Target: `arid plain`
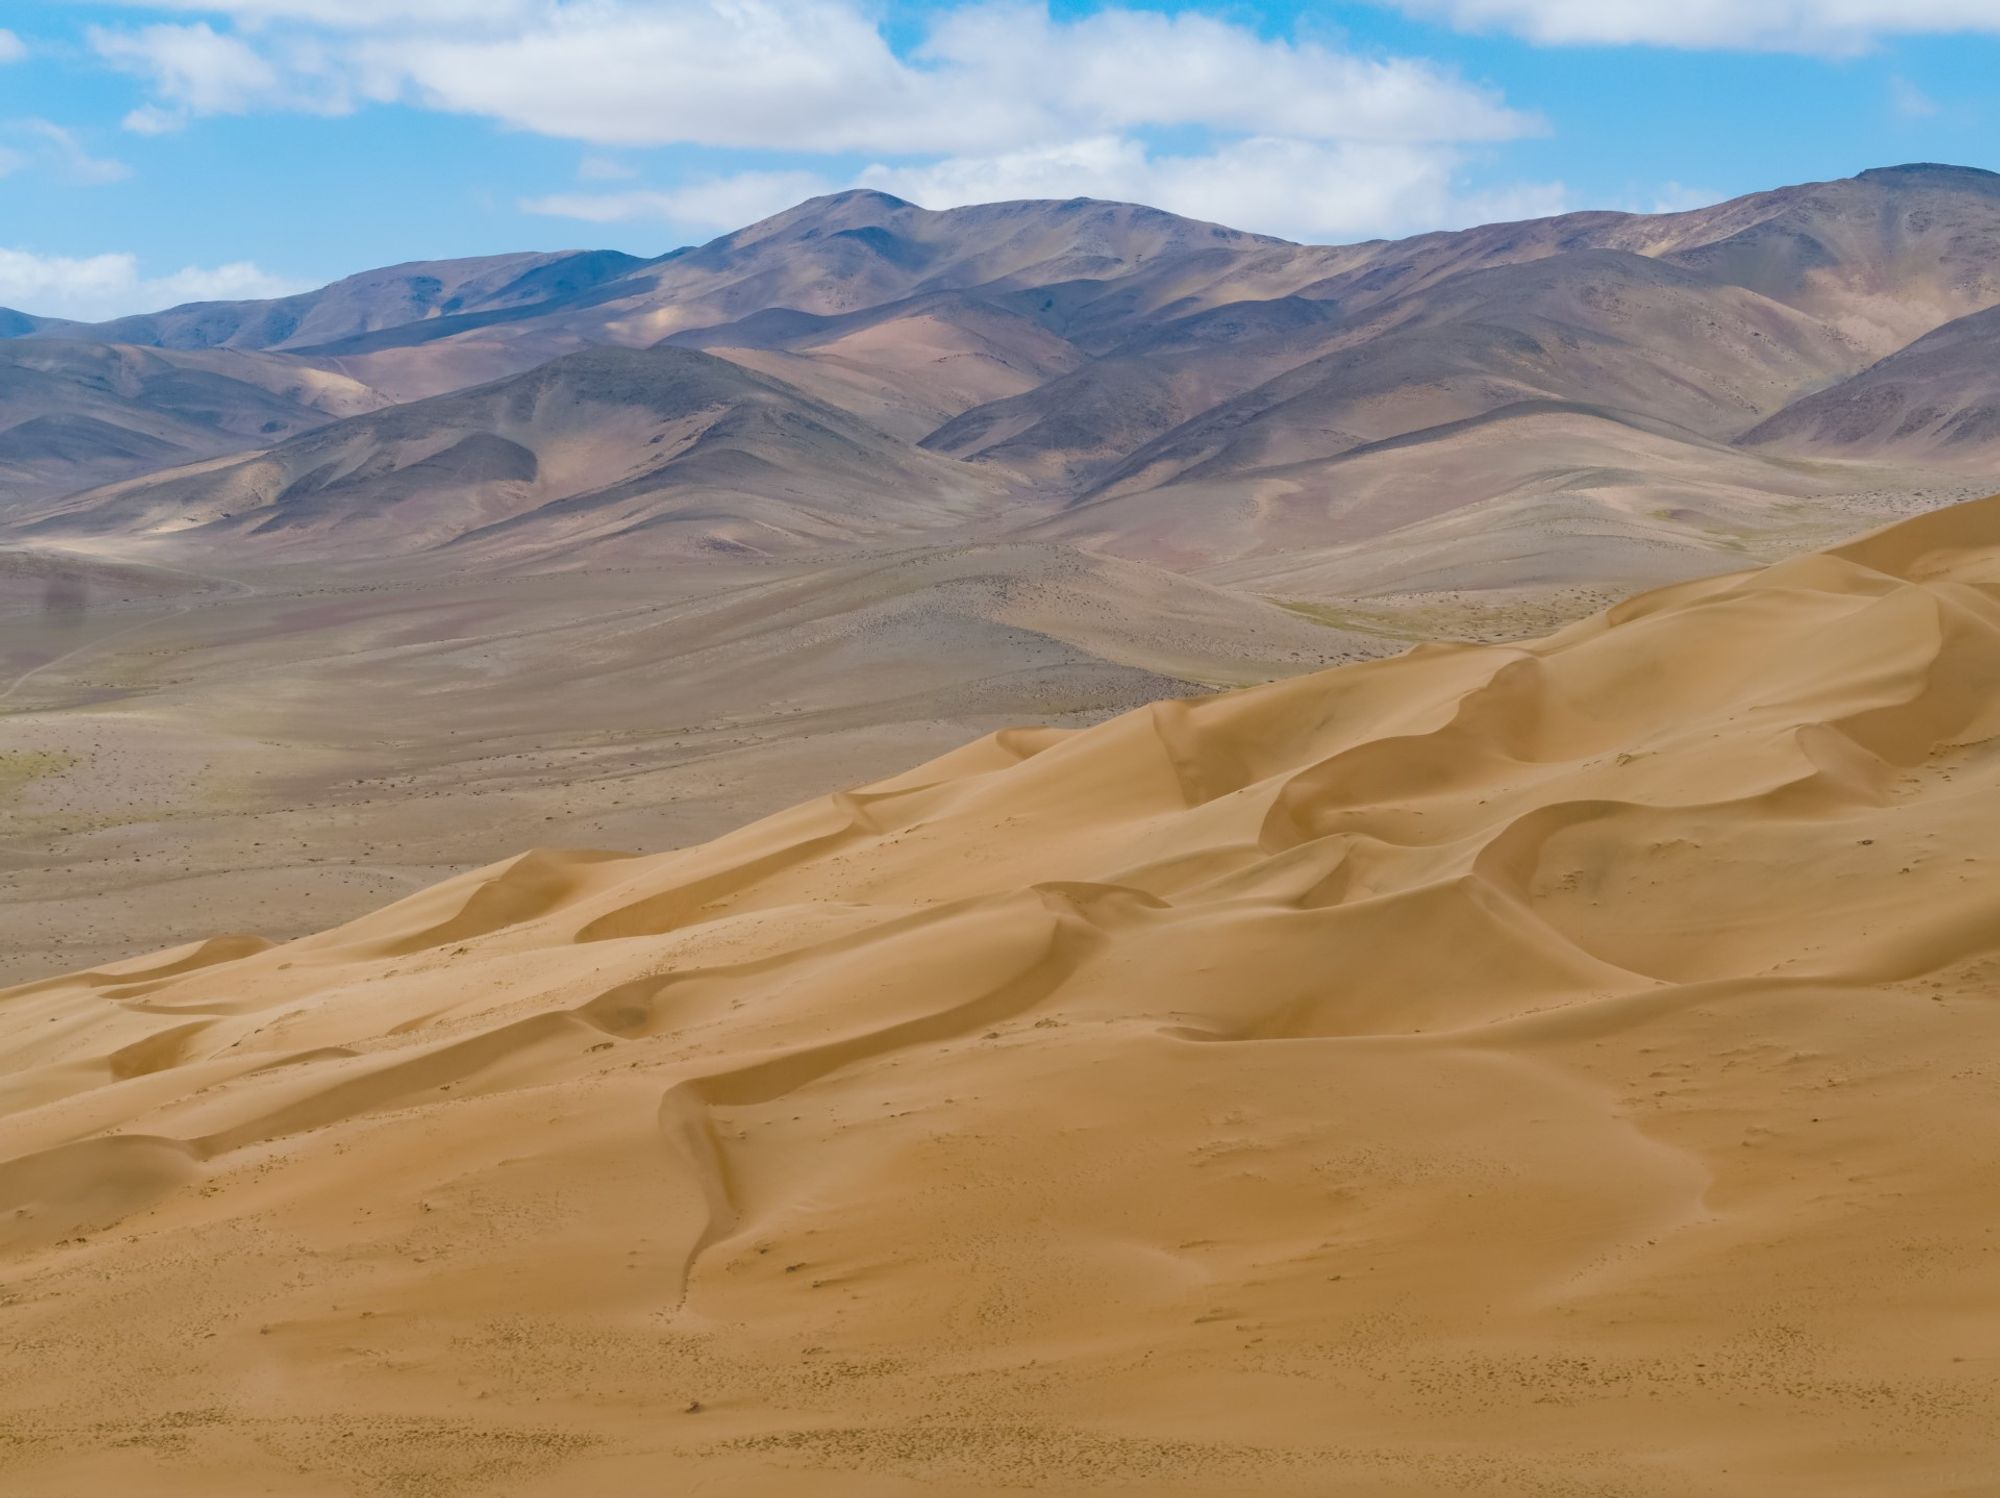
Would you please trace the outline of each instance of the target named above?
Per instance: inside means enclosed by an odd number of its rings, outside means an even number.
[[[842,194],[660,261],[549,255],[390,269],[286,303],[223,304],[0,341],[8,502],[0,574],[0,1187],[0,1481],[34,1493],[1084,1492],[1691,1495],[1973,1493],[1994,1477],[1994,1020],[1993,747],[2000,723],[2000,416],[1989,387],[2000,176],[1911,166],[1670,215],[1593,214],[1354,247],[1297,246],[1118,204],[1004,204],[934,215],[875,193]]]

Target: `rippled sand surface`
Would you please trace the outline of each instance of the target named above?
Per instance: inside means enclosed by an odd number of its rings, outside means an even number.
[[[909,772],[666,856],[534,851],[284,946],[233,935],[0,994],[0,1484],[17,1493],[571,1494],[581,1492],[1775,1495],[1978,1493],[2000,1482],[2000,1231],[2000,497],[1927,515],[1835,550],[1642,596],[1535,643],[1434,647],[1200,701],[1157,703],[1085,731],[1002,731]]]

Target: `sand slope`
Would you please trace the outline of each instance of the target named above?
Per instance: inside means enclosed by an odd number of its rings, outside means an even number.
[[[276,572],[225,581],[97,561],[81,572],[76,553],[0,553],[0,988],[198,938],[225,924],[285,939],[358,916],[404,894],[518,852],[523,843],[664,849],[700,842],[809,797],[887,774],[1021,720],[1079,728],[1160,697],[1261,682],[1346,659],[1394,653],[1408,641],[1350,635],[1286,609],[1147,567],[1049,546],[987,545],[777,562],[717,559],[701,566],[440,578],[434,569]],[[68,617],[45,606],[53,576],[82,582],[87,607]]]
[[[0,1229],[5,1277],[0,1473],[18,1491],[937,1493],[1967,1494],[1993,1484],[2000,1023],[1994,777],[2000,722],[2000,496],[1766,569],[1656,591],[1530,645],[1432,648],[1223,696],[1153,705],[1076,734],[1019,728],[669,856],[533,851],[283,947],[236,935],[0,993]]]

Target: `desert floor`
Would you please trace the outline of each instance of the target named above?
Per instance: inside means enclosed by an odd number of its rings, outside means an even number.
[[[101,632],[13,693],[15,830],[61,840],[19,856],[30,964],[85,969],[0,992],[0,1482],[20,1493],[508,1494],[615,1492],[1777,1495],[1969,1494],[1994,1485],[2000,1108],[2000,885],[1993,872],[2000,689],[2000,499],[1926,515],[1858,543],[1644,595],[1530,641],[1414,649],[1161,574],[1050,549],[905,553],[816,568],[719,570],[685,587],[605,576],[387,587],[101,574],[114,606],[61,626]],[[498,840],[512,857],[433,884]],[[207,917],[205,940],[131,956]],[[1282,673],[1249,691],[1152,698]]]

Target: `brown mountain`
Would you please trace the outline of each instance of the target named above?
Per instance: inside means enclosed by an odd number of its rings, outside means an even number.
[[[1082,347],[1101,346],[1121,329],[1164,308],[1234,299],[1270,266],[1310,265],[1286,275],[1321,274],[1351,252],[1299,246],[1134,205],[1084,200],[990,204],[933,213],[880,192],[856,191],[819,198],[699,247],[678,250],[601,286],[514,317],[458,316],[321,345],[314,354],[363,380],[403,394],[424,394],[512,372],[560,353],[606,343],[636,346],[749,318],[771,309],[835,318],[934,292],[977,290]]]
[[[783,378],[870,418],[885,430],[917,441],[962,411],[1035,389],[1087,363],[1085,353],[1026,315],[977,294],[945,291],[928,293],[846,314],[821,315],[768,307],[744,319],[669,336],[667,343],[716,351],[733,362]]]
[[[91,325],[35,319],[40,335],[173,348],[299,349],[393,327],[405,327],[439,318],[519,311],[576,295],[645,263],[638,258],[611,251],[523,253],[440,261],[414,262],[359,273],[314,291],[278,299],[195,303]]]
[[[1065,473],[1091,490],[1142,476],[1155,484],[1206,461],[1238,469],[1336,452],[1534,398],[1580,398],[1682,423],[1707,435],[1733,436],[1804,392],[1850,374],[1939,322],[2000,300],[2000,176],[1965,169],[1913,167],[1756,195],[1708,209],[1657,217],[1593,213],[1368,247],[1365,260],[1277,299],[1245,300],[1189,318],[1144,326],[1103,356],[1103,368],[962,416],[929,440],[942,450]],[[1072,414],[1108,389],[1127,433],[1143,438],[1109,462],[1103,422],[1077,423]]]
[[[1789,451],[1988,465],[2000,450],[2000,305],[1949,322],[1850,379],[1791,404],[1744,435],[1744,445]]]
[[[386,398],[345,376],[285,356],[225,350],[180,351],[49,339],[0,340],[0,501],[9,507],[200,457],[262,447],[331,421],[380,408]]]
[[[934,213],[877,192],[839,193],[659,260],[524,256],[372,273],[312,294],[292,327],[273,303],[113,325],[121,334],[267,340],[400,399],[481,387],[590,348],[668,345],[712,353],[868,430],[874,454],[919,491],[833,505],[849,519],[829,528],[772,521],[781,545],[928,534],[942,512],[996,534],[1028,531],[1178,566],[1241,568],[1307,547],[1344,548],[1477,510],[1501,554],[1565,545],[1578,530],[1616,533],[1608,552],[1578,553],[1576,568],[1644,581],[1661,553],[1693,568],[1779,524],[1773,504],[1914,484],[1907,467],[1952,457],[1943,440],[1872,446],[1810,421],[1816,399],[1942,326],[2000,303],[2000,175],[1922,164],[1752,195],[1667,216],[1596,212],[1342,247],[1300,246],[1130,205],[1089,201],[1004,203]],[[496,449],[454,457],[530,549],[560,549],[579,533],[542,506],[646,472],[613,441],[581,489],[557,485]],[[215,474],[183,475],[68,507],[75,523],[116,526],[169,491],[203,524],[269,503],[301,478],[283,457],[283,482],[221,497]],[[465,437],[455,405],[413,404],[406,450],[425,463]],[[730,516],[763,484],[698,467],[676,495],[709,484]],[[343,529],[329,521],[251,533],[296,542]],[[1821,451],[1894,469],[1798,469]],[[490,497],[508,483],[535,490],[526,510]],[[429,542],[466,533],[453,519],[415,533]],[[1795,404],[1805,425],[1764,425]],[[435,466],[399,483],[440,483]]]
[[[781,552],[910,534],[946,523],[996,489],[988,477],[914,449],[782,383],[694,349],[586,349],[489,385],[358,416],[237,460],[196,464],[72,497],[38,518],[34,533],[199,533],[205,546],[226,543],[293,553],[367,557],[444,547],[497,557],[644,545],[657,552]]]

